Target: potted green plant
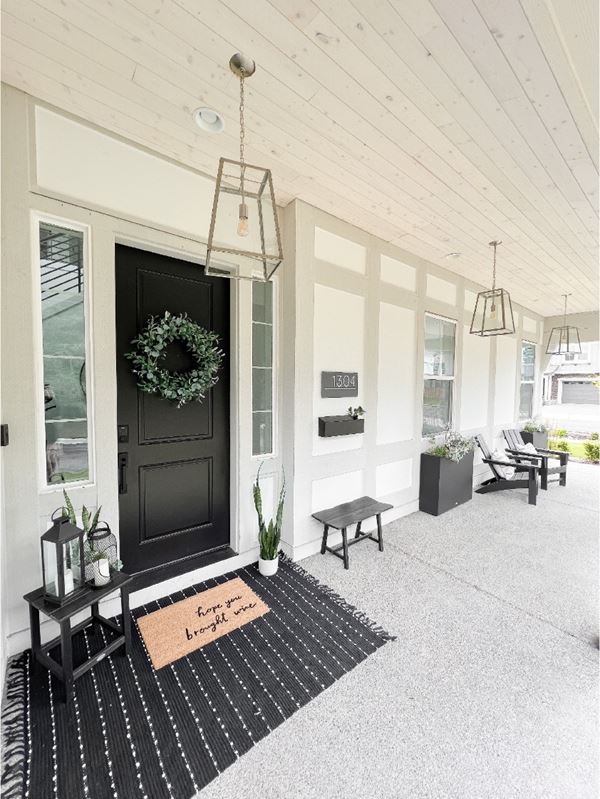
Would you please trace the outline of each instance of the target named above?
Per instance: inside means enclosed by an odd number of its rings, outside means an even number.
[[[83,559],[83,567],[85,574],[85,581],[97,588],[103,587],[111,581],[113,572],[122,570],[123,565],[117,555],[117,542],[108,525],[100,521],[101,505],[93,515],[84,505],[81,512],[82,527],[85,533]],[[73,524],[77,524],[77,519],[73,504],[65,490],[63,490],[65,505],[62,510],[63,515]]]
[[[281,536],[282,519],[285,496],[285,478],[282,476],[282,484],[280,492],[275,520],[271,519],[267,524],[263,516],[262,497],[259,479],[262,463],[258,470],[256,480],[253,486],[253,493],[254,503],[258,518],[258,533],[260,552],[258,564],[260,573],[264,576],[272,576],[277,572],[279,559],[279,548]]]
[[[543,423],[531,420],[524,424],[521,433],[524,443],[532,443],[537,448],[544,449],[548,447],[548,428]]]
[[[428,438],[432,445],[428,451],[421,454],[419,502],[419,510],[437,516],[471,499],[473,482],[473,454],[476,442],[474,438],[464,436],[447,428],[439,441],[435,435]]]

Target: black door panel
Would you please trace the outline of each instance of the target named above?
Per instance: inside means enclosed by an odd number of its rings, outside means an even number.
[[[207,277],[201,266],[127,247],[116,246],[116,292],[118,419],[119,428],[128,427],[129,441],[119,443],[120,521],[121,558],[127,571],[134,573],[164,565],[229,544],[229,281]],[[178,408],[175,403],[138,391],[130,362],[123,354],[134,349],[130,341],[144,329],[149,316],[162,316],[166,310],[175,315],[185,312],[190,318],[219,335],[221,348],[225,354],[217,383],[201,403],[193,402]],[[183,346],[174,341],[166,350],[162,365],[173,371],[187,370],[192,366],[191,356]]]

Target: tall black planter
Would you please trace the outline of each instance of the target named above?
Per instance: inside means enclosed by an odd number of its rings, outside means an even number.
[[[548,447],[548,432],[535,432],[521,431],[521,435],[523,440],[525,444],[531,443],[537,448],[544,449]]]
[[[473,487],[473,452],[469,452],[458,462],[424,453],[421,454],[419,508],[422,511],[432,515],[438,516],[459,505],[471,500]]]

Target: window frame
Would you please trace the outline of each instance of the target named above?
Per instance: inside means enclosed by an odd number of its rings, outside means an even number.
[[[40,494],[53,494],[64,489],[68,490],[96,485],[95,409],[94,394],[94,365],[92,339],[93,333],[92,305],[91,246],[91,226],[71,219],[57,216],[32,209],[30,218],[31,263],[32,273],[34,345],[34,388],[36,400],[36,443],[38,466],[38,485]],[[39,237],[39,229],[42,223],[82,233],[83,304],[84,314],[85,348],[86,412],[88,456],[88,475],[86,479],[62,483],[48,484],[46,476],[46,441],[45,412],[43,400],[44,382],[44,352],[41,283],[41,263]]]
[[[430,311],[424,311],[422,328],[423,334],[423,353],[422,357],[423,375],[423,381],[421,395],[421,436],[423,441],[427,440],[431,435],[441,435],[442,431],[435,433],[426,433],[423,431],[424,419],[424,385],[426,380],[436,380],[450,382],[452,385],[450,395],[450,411],[448,423],[448,427],[452,428],[454,423],[457,368],[457,344],[458,324],[458,320]],[[454,325],[453,376],[445,375],[430,375],[425,372],[425,362],[426,346],[425,342],[426,334],[426,317],[438,319]]]
[[[538,356],[536,343],[522,338],[521,345],[519,368],[519,397],[518,402],[517,417],[519,421],[530,419],[532,418],[535,404],[535,394],[536,372]],[[532,346],[534,350],[533,377],[531,380],[524,380],[522,376],[523,374],[523,351],[525,346]],[[523,384],[532,385],[531,404],[530,413],[525,416],[521,415],[521,388]]]
[[[279,362],[279,348],[278,344],[279,332],[278,320],[279,316],[279,277],[276,273],[269,281],[272,285],[272,383],[271,387],[272,395],[271,424],[272,432],[271,451],[263,454],[253,454],[253,431],[254,401],[253,378],[253,347],[251,335],[250,370],[250,449],[252,461],[265,461],[277,459],[279,442],[278,429],[278,417],[279,397],[278,384]],[[252,281],[250,297],[251,303],[250,318],[251,334],[254,324],[252,304],[253,299],[254,281]]]

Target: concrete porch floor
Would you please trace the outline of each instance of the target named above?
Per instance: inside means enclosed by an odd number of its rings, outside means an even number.
[[[591,799],[597,797],[597,670],[598,468],[573,462],[569,468],[569,486],[540,492],[538,507],[528,506],[523,491],[478,496],[472,502],[438,518],[417,513],[386,526],[384,554],[366,542],[352,549],[349,573],[333,555],[309,557],[302,565],[398,637],[327,690],[251,750],[201,793],[202,799],[362,799],[369,796],[378,799]]]

